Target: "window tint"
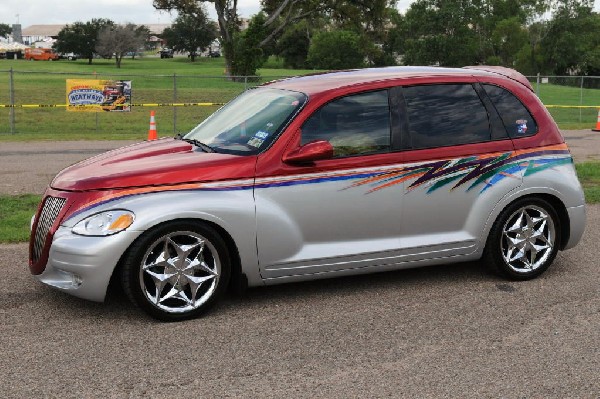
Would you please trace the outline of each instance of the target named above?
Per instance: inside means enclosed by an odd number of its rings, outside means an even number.
[[[390,150],[390,117],[388,101],[388,91],[371,92],[348,96],[333,101],[325,105],[313,114],[305,123],[302,128],[302,144],[317,140],[325,140],[330,142],[334,148],[334,156],[345,156],[381,152],[386,152]]]
[[[426,148],[455,145],[488,141],[491,139],[490,126],[487,112],[476,91],[469,83],[452,85],[430,85],[406,87],[402,90],[407,106],[411,144],[413,148]]]
[[[499,113],[502,120],[508,133],[511,138],[534,135],[537,131],[537,124],[530,113],[515,95],[504,89],[494,85],[484,84],[483,86],[486,92]]]

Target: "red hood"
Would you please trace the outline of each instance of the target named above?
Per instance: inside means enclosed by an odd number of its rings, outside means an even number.
[[[247,178],[254,177],[256,157],[225,154],[200,152],[196,147],[184,141],[172,139],[163,139],[140,143],[110,151],[88,159],[64,169],[52,180],[51,187],[58,190],[78,191],[178,184],[182,183],[214,181]]]

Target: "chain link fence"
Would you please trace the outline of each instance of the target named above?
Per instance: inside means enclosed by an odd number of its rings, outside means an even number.
[[[571,128],[588,128],[595,127],[597,119],[597,115],[600,109],[600,77],[596,76],[550,76],[536,75],[538,76],[528,77],[534,88],[538,96],[551,113],[556,121],[562,127],[566,129]]]
[[[16,140],[26,136],[47,136],[58,139],[84,137],[92,139],[96,137],[120,139],[144,138],[148,130],[150,110],[155,110],[160,137],[188,131],[211,114],[222,105],[249,88],[277,78],[273,77],[264,78],[255,76],[229,78],[222,76],[157,75],[27,72],[9,70],[0,72],[0,136],[12,135]],[[132,81],[131,112],[66,112],[66,79],[128,80]],[[174,106],[173,103],[209,103],[215,105],[191,106]]]
[[[272,77],[239,77],[232,79],[222,76],[117,74],[28,72],[7,70],[0,72],[0,135],[6,138],[22,139],[40,137],[50,137],[56,139],[82,138],[143,139],[147,133],[150,109],[155,109],[159,136],[172,135],[188,131],[215,111],[220,105],[202,106],[172,106],[173,103],[225,103],[248,88],[278,78]],[[548,108],[562,129],[581,129],[595,127],[600,100],[600,77],[558,76],[538,76],[528,77],[541,100]],[[132,80],[132,107],[130,112],[66,112],[66,79]],[[161,104],[149,107],[145,104]]]

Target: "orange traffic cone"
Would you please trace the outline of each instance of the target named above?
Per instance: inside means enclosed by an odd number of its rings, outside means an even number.
[[[598,110],[598,113],[596,127],[591,130],[593,131],[600,132],[600,107]]]
[[[150,116],[150,122],[148,134],[148,141],[156,140],[157,138],[157,134],[155,118],[155,111],[151,111]]]

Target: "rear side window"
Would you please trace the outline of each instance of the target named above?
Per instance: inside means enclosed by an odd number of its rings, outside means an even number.
[[[518,98],[508,91],[495,85],[484,84],[483,87],[497,110],[510,137],[515,138],[534,135],[537,131],[537,125],[531,114]]]
[[[491,141],[490,124],[487,112],[479,96],[471,84],[449,84],[447,85],[429,85],[406,87],[402,89],[407,107],[411,144],[412,148],[417,149],[456,145]]]
[[[334,149],[334,156],[338,157],[386,152],[390,152],[390,115],[387,90],[383,90],[346,96],[335,100],[325,105],[313,114],[305,123],[302,128],[302,144],[317,140],[325,140],[330,142]]]

